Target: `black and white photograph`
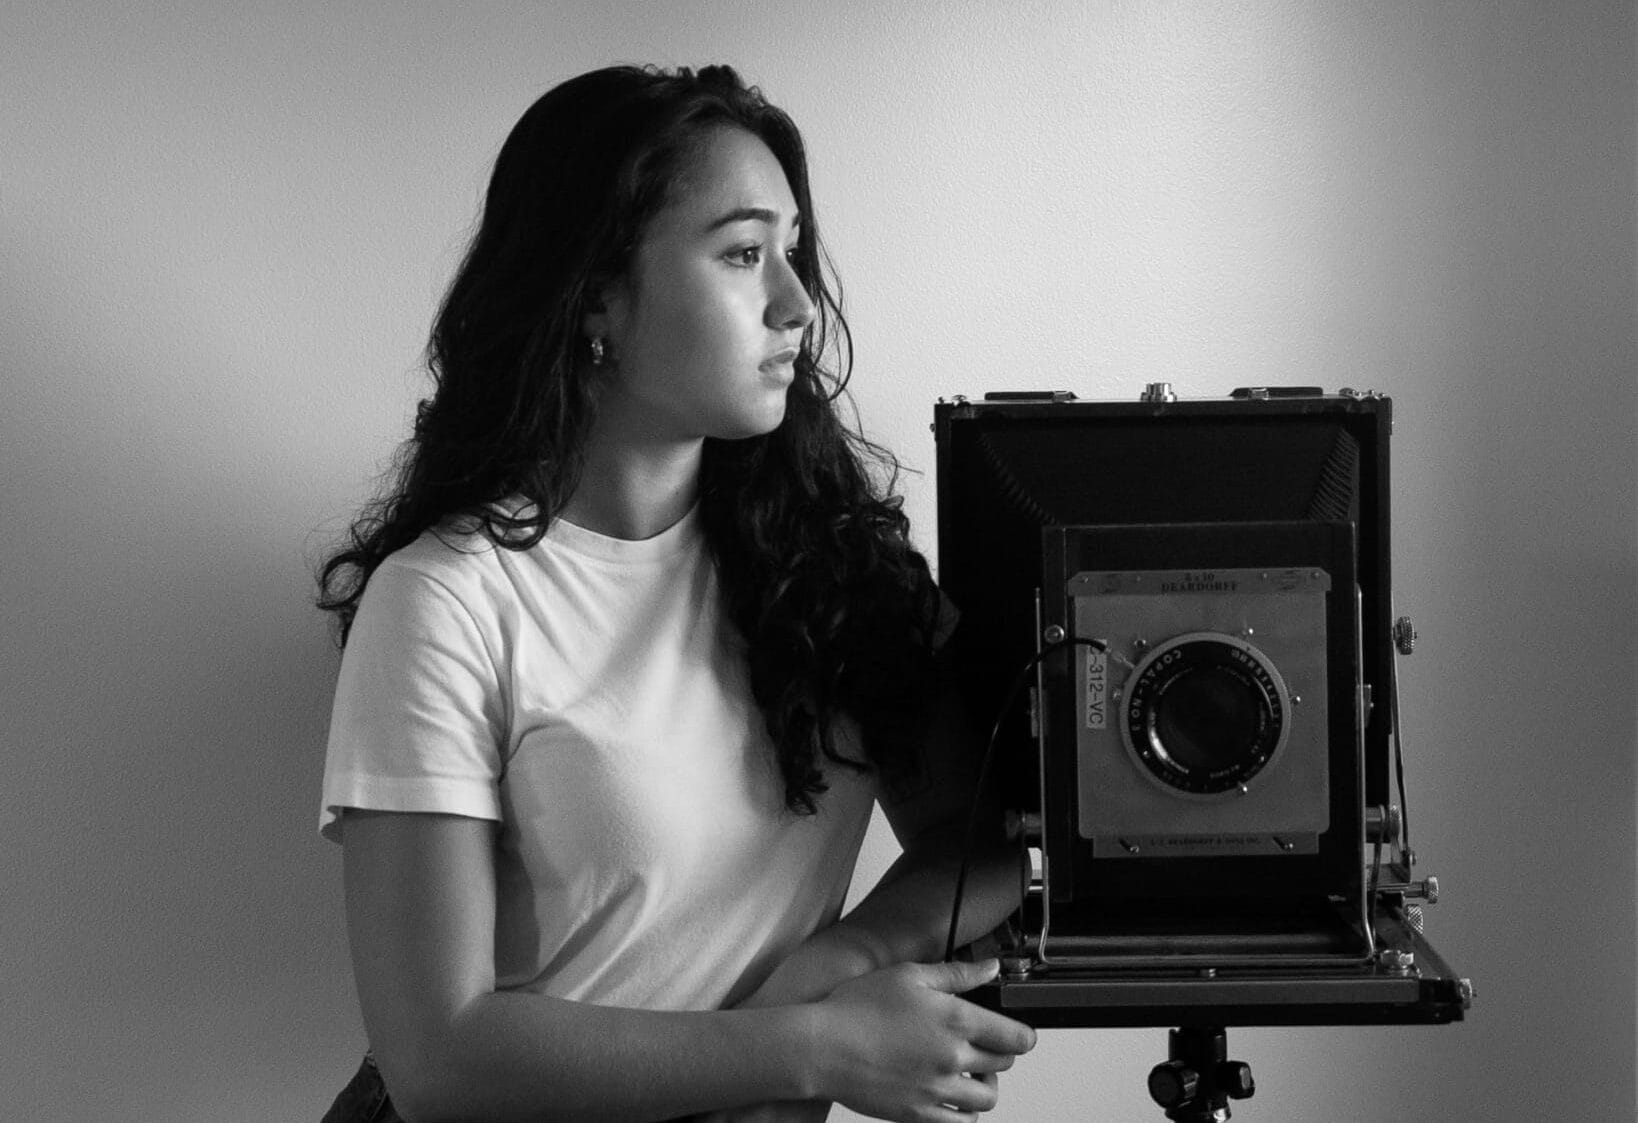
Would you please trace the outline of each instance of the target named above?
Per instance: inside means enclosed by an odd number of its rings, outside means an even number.
[[[598,1123],[1350,1123],[1638,1119],[1638,11],[1630,0],[904,0],[498,0],[482,3],[0,2],[0,994],[0,1118],[48,1122]]]

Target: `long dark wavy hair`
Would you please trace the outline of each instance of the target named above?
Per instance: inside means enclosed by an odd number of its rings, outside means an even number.
[[[705,441],[700,498],[702,526],[718,570],[728,616],[745,641],[751,687],[774,745],[790,810],[811,815],[825,789],[824,762],[878,770],[893,789],[914,784],[932,700],[939,596],[893,490],[899,468],[891,455],[865,438],[837,412],[851,366],[851,345],[819,238],[802,138],[792,120],[725,65],[693,71],[613,66],[571,79],[546,93],[519,119],[497,157],[477,233],[436,317],[426,356],[435,391],[420,403],[412,437],[400,448],[389,488],[367,507],[319,571],[319,607],[335,614],[342,645],[370,576],[386,556],[433,528],[480,532],[499,547],[524,550],[537,544],[578,484],[587,434],[595,420],[599,372],[590,362],[581,324],[603,286],[625,275],[648,222],[666,205],[709,129],[743,128],[764,141],[782,166],[802,217],[803,233],[793,264],[816,308],[803,341],[782,424],[763,437]],[[837,747],[843,717],[858,722],[863,760]]]

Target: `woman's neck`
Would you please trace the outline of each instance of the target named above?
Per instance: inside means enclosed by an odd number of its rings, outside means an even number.
[[[649,539],[674,525],[693,506],[698,494],[703,448],[703,440],[679,444],[600,439],[595,431],[586,450],[583,470],[577,488],[559,514],[570,523],[609,537],[633,540]]]

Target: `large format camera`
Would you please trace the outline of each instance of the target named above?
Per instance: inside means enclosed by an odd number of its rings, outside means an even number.
[[[1387,467],[1392,403],[1375,393],[1266,389],[1237,391],[1225,400],[1179,401],[1160,384],[1133,402],[1080,402],[1069,393],[992,395],[937,404],[940,583],[963,612],[953,644],[966,696],[992,736],[986,783],[1003,801],[1027,880],[1024,908],[1000,935],[1004,975],[981,999],[1035,1026],[1172,1025],[1172,1059],[1151,1075],[1151,1090],[1173,1119],[1226,1119],[1227,1097],[1250,1094],[1250,1072],[1223,1059],[1226,1025],[1447,1022],[1461,1019],[1472,994],[1421,937],[1421,906],[1437,895],[1434,879],[1414,880],[1400,764],[1395,657],[1411,649],[1410,621],[1392,615]]]

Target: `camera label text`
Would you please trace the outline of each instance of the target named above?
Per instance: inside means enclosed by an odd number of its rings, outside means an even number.
[[[1107,725],[1107,668],[1106,651],[1090,647],[1086,652],[1086,697],[1085,716],[1086,728],[1093,730],[1104,730]]]

